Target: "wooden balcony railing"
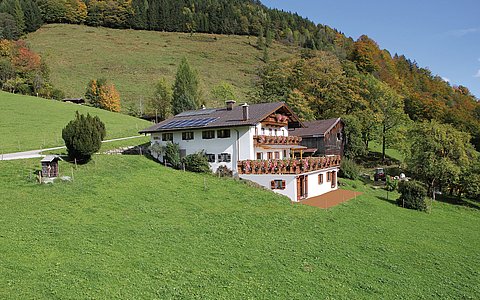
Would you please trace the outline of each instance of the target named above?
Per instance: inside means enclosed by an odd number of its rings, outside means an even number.
[[[302,138],[298,136],[273,136],[259,135],[255,135],[254,138],[254,144],[255,146],[266,145],[299,145],[302,140]]]
[[[341,157],[337,155],[336,156],[318,157],[314,157],[299,159],[269,160],[247,160],[238,162],[238,174],[298,174],[325,169],[332,167],[339,166],[341,161]]]

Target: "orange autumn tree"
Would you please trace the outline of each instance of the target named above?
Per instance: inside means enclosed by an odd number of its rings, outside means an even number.
[[[120,112],[120,95],[113,84],[108,82],[104,77],[99,79],[93,79],[88,83],[86,92],[85,96],[88,101],[90,105],[103,109],[115,112]]]

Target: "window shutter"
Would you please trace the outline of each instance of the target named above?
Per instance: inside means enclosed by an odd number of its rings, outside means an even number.
[[[284,180],[282,180],[282,189],[284,190],[286,187],[286,181]]]
[[[273,179],[271,182],[271,188],[272,190],[275,189],[275,182]]]

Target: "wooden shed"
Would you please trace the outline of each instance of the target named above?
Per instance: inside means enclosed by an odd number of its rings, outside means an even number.
[[[345,141],[343,131],[344,126],[343,121],[339,118],[335,118],[333,119],[312,121],[310,122],[303,122],[306,128],[298,128],[290,130],[289,134],[302,137],[301,144],[309,149],[316,149],[315,156],[334,155],[338,155],[343,156]]]
[[[58,161],[62,159],[58,156],[54,155],[46,155],[41,161],[42,168],[42,172],[41,173],[42,177],[53,178],[58,177],[59,173],[59,166]]]

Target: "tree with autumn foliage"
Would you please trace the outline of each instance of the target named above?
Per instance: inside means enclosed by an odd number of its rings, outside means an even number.
[[[90,105],[103,109],[115,112],[120,112],[120,95],[113,84],[108,82],[104,77],[99,79],[93,79],[88,83],[86,92],[85,96]]]

